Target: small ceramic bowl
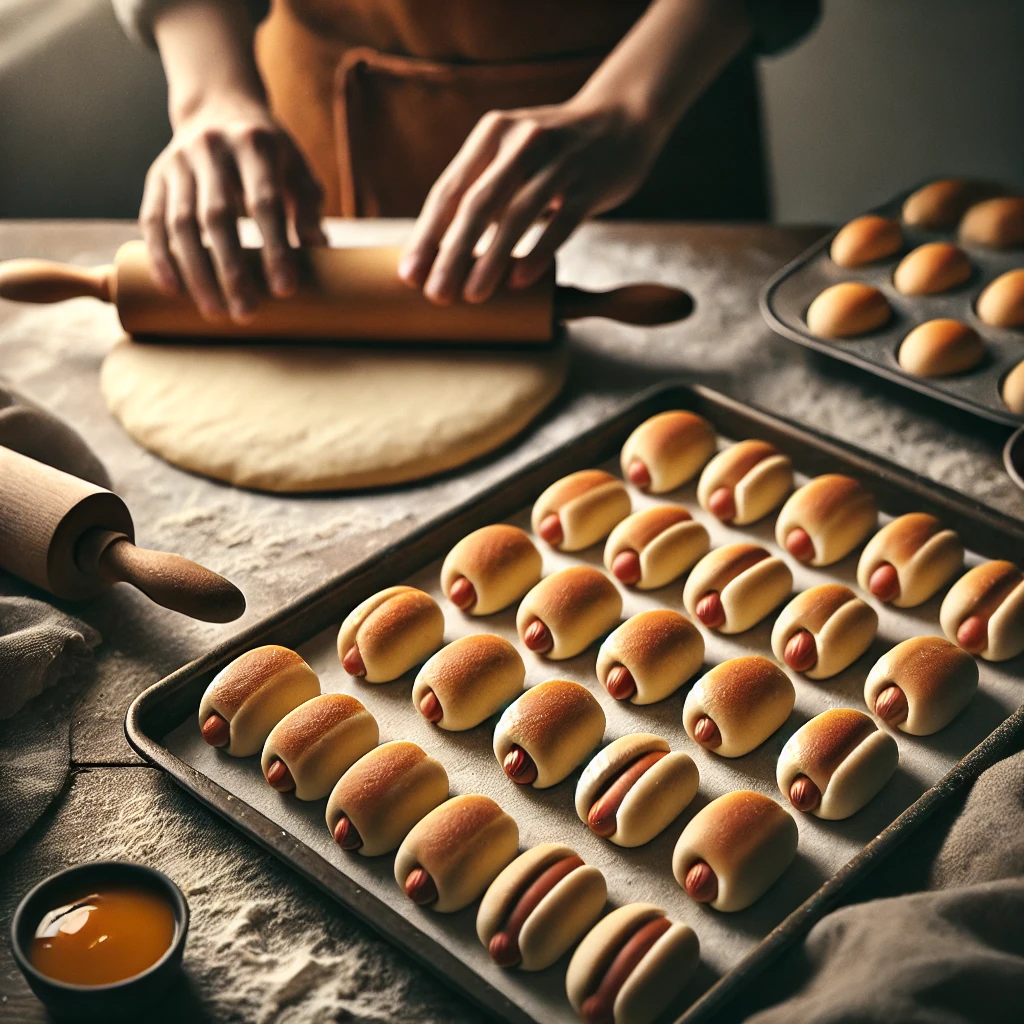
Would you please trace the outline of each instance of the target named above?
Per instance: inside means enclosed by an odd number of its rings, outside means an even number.
[[[189,922],[189,908],[183,893],[168,876],[152,868],[128,862],[99,861],[76,866],[54,874],[37,885],[23,898],[14,914],[11,926],[11,945],[16,962],[34,993],[55,1015],[83,1020],[105,1020],[132,1015],[159,997],[178,972],[183,954]],[[172,943],[163,956],[145,971],[119,982],[93,986],[67,983],[45,976],[32,965],[29,955],[37,927],[44,916],[53,908],[81,897],[83,891],[118,885],[130,885],[152,889],[167,899],[173,911],[176,925]]]
[[[1003,453],[1004,465],[1012,481],[1024,491],[1024,426],[1015,432],[1007,441]]]

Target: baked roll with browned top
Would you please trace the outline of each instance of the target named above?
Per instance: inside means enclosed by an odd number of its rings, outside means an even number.
[[[680,751],[672,751],[667,741],[653,734],[635,733],[615,740],[596,754],[581,776],[576,788],[575,807],[579,818],[596,834],[621,847],[635,847],[647,843],[664,830],[689,804],[697,793],[699,782],[698,770],[690,755]]]
[[[931,295],[947,291],[967,281],[972,273],[971,263],[965,252],[953,243],[938,241],[920,245],[905,256],[897,266],[893,276],[893,283],[897,290],[906,295]]]
[[[933,230],[954,227],[961,219],[970,206],[982,200],[998,194],[998,186],[987,182],[965,179],[941,179],[923,186],[911,194],[904,202],[901,215],[905,223],[911,226]]]
[[[596,666],[597,678],[613,698],[641,705],[655,703],[671,695],[702,667],[705,650],[704,640],[699,630],[684,616],[670,609],[653,609],[636,614],[623,623],[608,636],[599,649]]]
[[[855,479],[839,474],[825,474],[812,480],[794,492],[784,505],[777,520],[775,534],[777,543],[799,561],[814,566],[831,565],[846,556],[876,528],[878,512],[874,498]]]
[[[617,525],[608,537],[604,552],[604,566],[623,584],[642,590],[656,589],[672,582],[693,566],[709,550],[710,538],[703,525],[694,521],[687,509],[674,505],[661,505],[635,512]]]
[[[784,561],[756,544],[736,543],[713,549],[694,568],[684,585],[683,600],[686,610],[708,628],[727,634],[739,633],[750,629],[764,618],[790,594],[793,581],[792,572]]]
[[[573,771],[600,742],[605,728],[605,715],[599,703],[585,686],[569,680],[553,679],[530,688],[504,712],[495,730],[493,744],[495,756],[508,777],[515,783],[541,789],[555,785]]]
[[[590,566],[574,566],[557,571],[540,581],[523,599],[517,611],[516,622],[518,634],[527,648],[552,660],[564,660],[580,653],[618,622],[622,609],[622,598],[614,584],[599,570]]]
[[[672,867],[677,882],[694,900],[724,912],[739,911],[753,904],[778,880],[794,859],[798,843],[798,829],[794,818],[774,800],[757,792],[742,790],[723,795],[702,808],[685,827],[674,849]]]
[[[300,800],[316,800],[326,796],[353,763],[378,744],[379,734],[377,721],[358,699],[346,694],[326,693],[313,697],[290,712],[271,730],[263,749],[261,766],[268,783],[279,792],[293,792]]]
[[[542,970],[552,965],[582,937],[600,916],[606,902],[607,888],[604,876],[598,868],[586,864],[574,850],[560,843],[545,843],[527,850],[501,871],[488,888],[481,902],[476,923],[478,937],[495,963],[505,968],[517,967],[525,971]]]
[[[548,543],[562,551],[572,552],[591,546],[606,537],[613,527],[630,513],[631,501],[623,482],[600,469],[587,469],[570,474],[549,486],[535,502],[531,515],[531,526],[534,532]]]
[[[846,268],[858,267],[878,261],[898,252],[902,245],[902,233],[899,223],[893,219],[873,214],[867,214],[851,220],[837,232],[830,246],[830,257],[836,265]]]
[[[962,242],[997,249],[1024,247],[1024,196],[1003,196],[985,200],[969,207],[960,224],[959,233]]]
[[[781,612],[773,627],[771,643],[774,656],[794,670],[816,680],[827,679],[841,672],[859,658],[869,648],[877,632],[878,614],[848,588],[839,584],[823,584],[808,589],[795,597]]]
[[[371,683],[387,682],[396,679],[440,648],[443,642],[444,623],[443,614],[434,599],[416,588],[400,585],[383,590],[364,601],[349,613],[340,628],[337,645],[339,657],[346,671]]]
[[[758,521],[779,506],[793,488],[793,468],[791,460],[769,443],[758,440],[743,440],[725,449],[713,458],[702,472],[697,489],[698,500],[702,507],[721,521],[738,525],[746,525]]]
[[[1012,563],[1004,560],[992,560],[970,569],[950,589],[940,607],[940,623],[947,637],[970,653],[991,661],[1007,660],[1024,651],[1024,573]]]
[[[843,282],[824,289],[810,304],[806,314],[807,327],[812,333],[825,338],[844,338],[860,336],[883,326],[891,319],[892,310],[884,294],[874,286],[859,282]]]
[[[1006,272],[997,277],[986,286],[979,296],[976,305],[977,316],[982,322],[991,326],[1010,328],[1024,326],[1024,268],[1018,268]]]
[[[1007,374],[1003,382],[1001,396],[1007,408],[1018,415],[1024,415],[1024,359]]]
[[[878,660],[865,681],[864,696],[866,706],[891,727],[911,735],[931,735],[949,724],[970,702],[978,687],[979,673],[976,661],[954,644],[938,636],[924,636],[909,639],[897,645]]]
[[[199,726],[205,741],[233,756],[247,756],[259,752],[273,728],[287,713],[320,693],[319,678],[300,656],[290,649],[275,644],[253,649],[237,657],[216,675],[203,694],[198,713]]]
[[[683,722],[686,732],[696,743],[724,757],[739,757],[753,750],[785,723],[795,704],[795,689],[787,674],[770,660],[757,654],[730,659],[719,664],[695,683],[684,701]]]
[[[458,639],[444,647],[430,658],[419,671],[412,689],[412,703],[427,720],[446,730],[459,731],[473,728],[515,700],[522,691],[525,678],[525,668],[522,658],[514,646],[502,637],[492,634],[474,634]]]
[[[543,559],[526,532],[510,524],[492,524],[472,532],[457,543],[446,556],[441,571],[441,589],[457,607],[469,614],[479,616],[495,613],[514,603],[541,579]]]
[[[326,825],[340,847],[347,851],[357,851],[364,856],[376,856],[396,849],[414,825],[449,797],[449,779],[443,765],[410,741],[391,741],[375,747],[349,768],[333,789],[326,807]]]
[[[826,820],[841,820],[853,815],[877,795],[895,772],[899,761],[899,751],[895,740],[864,713],[848,708],[834,708],[817,715],[793,734],[782,749],[777,767],[777,780],[780,791],[796,809]]]
[[[908,513],[893,520],[881,528],[866,545],[859,560],[857,574],[858,585],[881,601],[902,608],[916,607],[929,599],[961,571],[963,565],[964,547],[954,530],[944,529],[939,520],[926,513]]]
[[[924,378],[945,377],[963,373],[979,365],[985,356],[986,348],[983,338],[973,327],[959,320],[944,318],[939,318],[924,322],[911,330],[904,339],[898,351],[898,363],[907,372]]]
[[[621,450],[620,463],[623,475],[638,488],[652,494],[658,494],[673,490],[693,478],[716,451],[717,443],[714,430],[708,421],[695,413],[681,410],[675,410],[657,414],[638,426],[630,435]]]
[[[444,913],[460,910],[479,897],[517,853],[519,834],[517,824],[497,803],[483,795],[472,794],[453,797],[428,812],[411,830],[402,842],[396,855],[394,870],[396,881],[414,903]]]

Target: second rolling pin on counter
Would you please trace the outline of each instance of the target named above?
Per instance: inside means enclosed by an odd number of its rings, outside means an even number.
[[[485,303],[436,306],[397,278],[398,247],[335,249],[321,246],[299,250],[300,286],[294,297],[274,300],[266,296],[258,250],[244,251],[262,291],[254,317],[246,323],[204,320],[188,295],[166,296],[153,283],[144,243],[133,240],[121,246],[112,265],[92,269],[32,259],[12,260],[0,265],[0,297],[20,301],[49,303],[86,295],[114,303],[125,331],[134,336],[207,337],[238,339],[289,339],[305,341],[356,340],[398,342],[461,342],[483,344],[549,343],[555,337],[559,321],[597,315],[642,326],[672,322],[686,318],[694,305],[689,293],[666,285],[640,284],[597,293],[555,285],[553,272],[526,290],[501,290]]]

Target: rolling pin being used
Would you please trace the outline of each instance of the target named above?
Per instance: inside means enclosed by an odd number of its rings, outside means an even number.
[[[129,510],[120,497],[110,491],[0,446],[0,567],[62,599],[75,600],[96,596],[117,582],[131,583],[156,603],[189,616],[211,622],[227,622],[238,618],[246,608],[243,595],[234,585],[216,573],[178,555],[139,548],[134,545],[134,528]]]
[[[693,311],[693,299],[687,292],[664,285],[637,284],[597,293],[556,285],[553,271],[535,285],[521,290],[501,290],[485,303],[436,306],[397,278],[398,247],[335,249],[321,246],[299,250],[300,286],[295,295],[286,299],[269,298],[263,279],[259,250],[244,251],[261,294],[253,319],[241,324],[228,319],[205,320],[187,293],[167,297],[154,284],[144,243],[134,240],[121,246],[113,264],[92,269],[33,259],[0,262],[0,297],[23,302],[49,303],[86,295],[115,304],[125,332],[137,337],[181,336],[238,339],[288,339],[305,341],[356,340],[399,342],[547,343],[554,339],[558,321],[598,316],[644,326],[680,321]]]

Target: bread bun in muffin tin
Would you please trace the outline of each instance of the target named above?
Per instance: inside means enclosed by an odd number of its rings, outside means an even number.
[[[883,293],[876,287],[860,282],[844,282],[826,288],[811,302],[806,315],[806,324],[811,333],[825,338],[836,339],[855,337],[869,333],[887,324],[892,316],[892,310]]]
[[[959,233],[961,242],[994,249],[1007,249],[1024,247],[1024,196],[1003,196],[985,200],[969,207],[960,224]]]
[[[620,460],[623,475],[641,490],[654,494],[664,493],[675,489],[693,478],[714,454],[717,448],[716,435],[710,423],[698,414],[682,410],[674,410],[657,414],[642,423],[630,434],[621,451]]]
[[[897,253],[903,245],[902,233],[899,222],[893,219],[873,214],[868,214],[855,218],[842,227],[833,238],[830,249],[831,259],[836,265],[845,268],[853,268],[879,261]]]
[[[459,541],[446,556],[441,571],[441,586],[444,593],[463,611],[474,616],[489,615],[502,610],[517,601],[540,580],[542,573],[542,558],[526,531],[505,523],[497,523],[477,529]]]
[[[1024,415],[1024,359],[1008,373],[1003,382],[1001,390],[1001,396],[1006,407],[1012,412],[1018,415]]]
[[[573,552],[589,547],[605,538],[614,526],[631,513],[631,499],[622,481],[601,469],[587,469],[572,473],[550,485],[536,500],[531,513],[531,527],[534,533],[559,550]]]
[[[902,208],[902,220],[908,226],[930,230],[948,229],[956,226],[970,206],[982,200],[998,194],[998,186],[987,182],[965,179],[941,179],[923,186],[907,197]]]
[[[987,325],[1004,328],[1012,328],[1024,326],[1024,267],[1005,272],[989,283],[979,296],[976,305],[976,312],[979,319]]]
[[[953,319],[936,319],[922,323],[909,332],[900,345],[898,353],[898,362],[905,371],[918,377],[947,377],[974,369],[984,359],[986,351],[985,342],[976,330],[963,322]]]
[[[905,295],[914,296],[933,295],[948,291],[966,282],[972,274],[972,267],[968,257],[959,246],[949,242],[937,241],[923,244],[910,252],[900,262],[893,273],[893,283],[897,290]]]

